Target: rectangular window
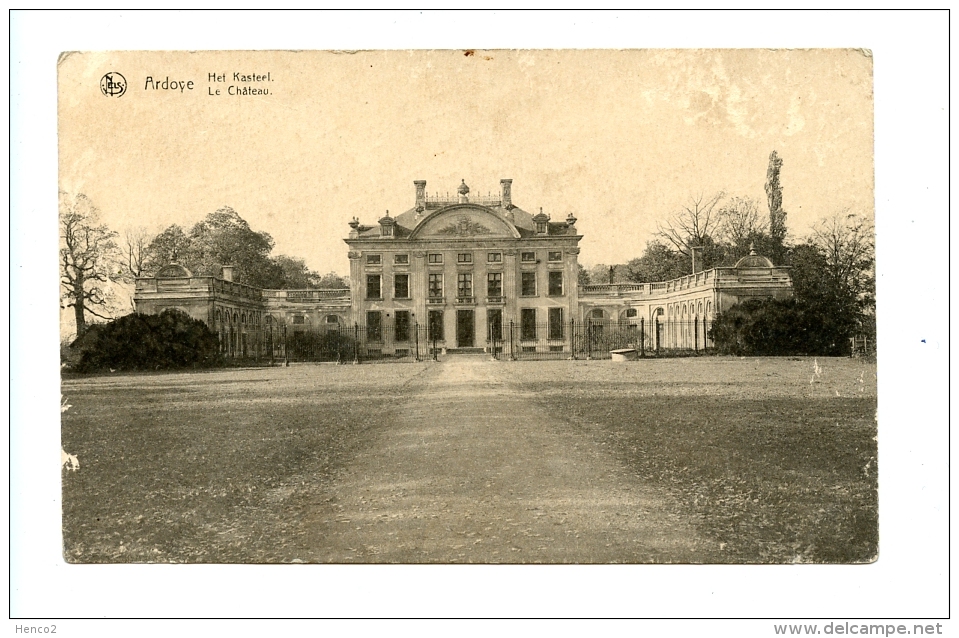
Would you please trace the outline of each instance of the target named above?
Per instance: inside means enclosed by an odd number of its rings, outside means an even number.
[[[548,311],[548,339],[564,339],[563,309],[562,308],[550,308]]]
[[[382,316],[380,311],[367,311],[367,328],[366,330],[367,340],[377,342],[382,340]]]
[[[466,297],[473,297],[472,278],[472,273],[459,273],[457,279],[457,296],[461,298]]]
[[[536,296],[536,272],[521,272],[521,294],[524,296]]]
[[[366,256],[366,261],[367,265],[381,265],[381,255],[377,254],[370,254]]]
[[[443,285],[443,274],[437,273],[432,273],[428,275],[429,293],[429,298],[440,298],[444,296]]]
[[[488,253],[488,263],[500,263],[502,260],[502,253],[496,252]]]
[[[472,253],[458,253],[457,259],[458,263],[472,263],[473,259],[471,258],[473,257]]]
[[[536,310],[531,308],[521,309],[521,323],[520,338],[523,340],[532,340],[536,339]]]
[[[394,325],[395,331],[395,340],[399,342],[409,341],[410,333],[410,311],[396,311],[395,316],[395,321]]]
[[[490,297],[502,297],[502,273],[497,272],[493,272],[488,274],[488,284],[487,295]]]
[[[553,262],[558,262],[562,261],[562,251],[548,251],[548,261]]]
[[[394,264],[405,265],[409,264],[409,254],[395,254],[394,257]]]
[[[295,315],[297,316],[293,316],[293,319],[292,323],[295,324],[305,324],[305,317],[301,315]]]
[[[552,271],[548,273],[548,296],[563,296],[563,271]]]
[[[536,262],[535,252],[521,252],[521,262]]]
[[[429,253],[428,256],[428,264],[443,264],[443,255],[439,253]]]
[[[375,275],[367,275],[367,290],[366,299],[381,299],[381,276],[377,274]]]
[[[491,340],[502,341],[502,310],[498,309],[491,309],[487,311],[488,338]]]
[[[394,298],[399,299],[405,299],[409,298],[409,274],[394,274]]]
[[[444,340],[443,321],[443,311],[431,310],[428,316],[428,339],[431,341],[440,341]]]

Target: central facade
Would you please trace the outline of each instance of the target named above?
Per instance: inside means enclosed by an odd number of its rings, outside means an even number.
[[[541,210],[534,215],[512,204],[511,180],[502,178],[497,196],[472,197],[464,180],[454,196],[427,196],[425,180],[414,181],[414,206],[395,217],[387,213],[373,225],[364,225],[354,216],[348,238],[351,287],[351,323],[365,327],[367,344],[382,343],[382,355],[396,354],[409,349],[417,326],[426,326],[428,341],[448,350],[488,350],[501,345],[511,322],[520,341],[546,341],[551,350],[561,350],[566,342],[567,324],[577,316],[578,302],[577,283],[579,243],[575,216],[556,223]]]

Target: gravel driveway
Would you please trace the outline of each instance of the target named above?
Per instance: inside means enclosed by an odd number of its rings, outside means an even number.
[[[479,356],[459,356],[431,366],[409,383],[406,394],[389,416],[390,425],[341,473],[300,524],[297,562],[446,563],[581,563],[702,562],[717,548],[696,532],[692,521],[677,514],[667,495],[637,482],[601,444],[569,424],[546,416],[533,398],[517,390],[510,377],[522,374],[523,366],[498,364]]]

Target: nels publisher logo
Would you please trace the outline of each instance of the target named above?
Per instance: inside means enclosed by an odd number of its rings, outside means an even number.
[[[104,96],[111,97],[119,97],[123,95],[127,88],[127,81],[119,72],[109,72],[103,76],[100,82],[100,89]]]

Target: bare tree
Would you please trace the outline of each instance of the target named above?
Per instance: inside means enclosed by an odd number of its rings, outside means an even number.
[[[149,256],[148,248],[155,237],[143,227],[131,228],[124,233],[124,251],[123,266],[125,270],[125,278],[134,279],[143,275],[146,270],[146,266]]]
[[[814,226],[810,238],[810,243],[817,247],[823,254],[828,275],[838,289],[856,297],[860,303],[868,307],[874,302],[875,286],[874,266],[875,262],[875,235],[873,222],[859,215],[845,210],[842,212],[821,220]]]
[[[698,197],[691,197],[689,203],[684,206],[664,223],[658,225],[658,235],[672,244],[679,253],[689,257],[692,248],[704,246],[712,239],[712,235],[717,231],[720,217],[717,213],[716,208],[720,201],[725,197],[725,193],[721,191],[707,198],[702,192]]]
[[[60,249],[61,299],[62,307],[74,307],[77,335],[82,336],[87,328],[86,314],[109,320],[105,314],[99,314],[107,307],[110,297],[109,282],[116,281],[119,277],[116,261],[117,254],[116,233],[99,222],[99,211],[85,195],[81,194],[72,197],[66,193],[60,192]]]
[[[751,198],[745,197],[733,197],[718,210],[720,233],[723,239],[736,246],[748,245],[749,242],[764,234],[768,231],[768,220],[761,215],[758,202]]]

